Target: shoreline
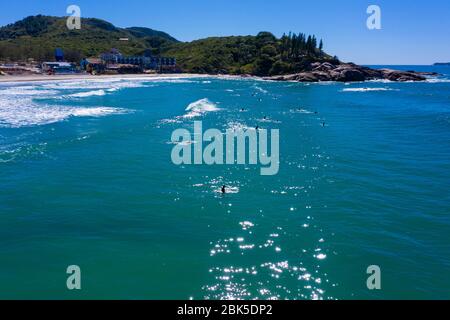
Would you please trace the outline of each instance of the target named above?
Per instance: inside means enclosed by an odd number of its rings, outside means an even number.
[[[0,83],[40,82],[55,81],[80,80],[114,79],[144,79],[173,78],[177,79],[190,78],[203,78],[212,77],[212,75],[199,74],[179,73],[174,74],[128,74],[106,75],[75,74],[59,75],[16,75],[12,76],[10,75],[0,76]]]
[[[423,78],[419,80],[407,81],[390,80],[385,78],[363,79],[343,81],[339,81],[332,79],[317,79],[317,81],[312,81],[309,79],[299,79],[299,76],[306,75],[310,75],[311,72],[303,72],[303,73],[269,77],[262,77],[247,75],[202,74],[188,73],[158,74],[123,74],[105,75],[77,74],[51,75],[36,74],[30,75],[4,75],[0,76],[0,84],[9,83],[49,82],[79,80],[115,80],[138,80],[179,79],[202,78],[212,78],[229,80],[230,79],[237,79],[246,80],[250,79],[260,81],[274,82],[313,83],[327,83],[331,82],[350,83],[367,83],[380,81],[393,82],[427,82],[430,78],[424,77],[431,75],[431,73],[425,72],[413,72]],[[412,75],[408,72],[386,69],[382,70],[402,74]],[[434,73],[431,78],[435,78],[438,74]]]

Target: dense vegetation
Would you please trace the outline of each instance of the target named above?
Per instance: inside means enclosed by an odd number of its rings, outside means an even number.
[[[82,30],[68,30],[66,26],[66,18],[59,18],[39,15],[29,17],[10,25],[0,28],[0,60],[13,61],[25,60],[31,58],[39,61],[52,60],[54,56],[54,50],[59,47],[63,49],[67,60],[75,62],[79,62],[84,57],[98,56],[102,52],[108,51],[112,48],[116,48],[125,54],[130,55],[140,54],[149,49],[155,54],[159,54],[163,48],[177,42],[177,40],[165,33],[146,28],[130,28],[126,29],[118,28],[108,22],[97,19],[82,19]],[[121,38],[128,38],[130,41],[120,41]]]
[[[307,36],[303,34],[294,34],[284,35],[280,40],[268,32],[262,32],[255,36],[220,37],[204,39],[187,43],[178,43],[171,46],[163,53],[176,57],[183,71],[198,73],[249,74],[262,76],[292,73],[304,70],[312,62],[333,59],[323,52],[323,42],[317,43],[317,39],[313,36]]]
[[[0,28],[0,60],[12,61],[25,60],[31,58],[39,61],[52,60],[55,48],[63,48],[67,60],[77,62],[84,57],[93,57],[112,48],[116,48],[126,55],[138,55],[150,50],[153,54],[171,56],[176,57],[179,65],[183,71],[196,73],[229,74],[275,75],[299,72],[307,69],[311,62],[334,59],[324,53],[322,39],[319,43],[315,36],[307,36],[303,34],[290,34],[277,38],[269,32],[262,32],[255,36],[214,37],[186,43],[181,43],[166,33],[146,28],[134,27],[125,29],[116,27],[110,23],[99,19],[82,19],[82,30],[68,30],[66,26],[66,18],[61,18],[45,16],[32,16],[10,25]],[[128,41],[121,41],[120,38],[128,38]]]

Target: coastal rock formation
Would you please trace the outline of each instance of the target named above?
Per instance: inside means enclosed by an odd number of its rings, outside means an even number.
[[[389,69],[374,69],[357,65],[352,63],[343,63],[335,64],[328,62],[321,63],[317,62],[310,65],[307,71],[294,74],[269,77],[265,77],[266,80],[285,81],[312,82],[326,81],[349,82],[355,82],[371,80],[378,80],[382,79],[399,82],[414,81],[425,81],[427,76],[435,76],[435,73],[424,73],[412,71],[401,71]]]

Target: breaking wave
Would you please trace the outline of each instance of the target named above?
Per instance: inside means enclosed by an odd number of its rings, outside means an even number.
[[[397,91],[396,89],[386,88],[345,88],[347,89],[343,89],[342,92],[368,92],[385,91]]]
[[[199,117],[206,113],[211,112],[219,111],[220,110],[215,103],[211,102],[209,99],[205,98],[200,100],[199,100],[192,103],[186,108],[187,114],[182,117],[187,118],[192,118]]]
[[[449,83],[450,81],[450,79],[446,78],[429,78],[425,81],[428,83]]]
[[[106,94],[105,90],[95,90],[93,91],[83,92],[71,94],[66,97],[68,97],[81,98],[95,96],[102,96],[106,95]],[[110,90],[112,89],[108,89]],[[109,91],[111,92],[113,91]]]
[[[40,89],[36,86],[21,86],[17,87],[8,87],[2,90],[0,90],[0,97],[5,96],[35,96],[46,95],[46,96],[59,94],[58,93],[58,91],[54,90],[48,90],[44,89],[44,90]]]
[[[84,90],[115,89],[134,88],[145,87],[144,80],[138,79],[129,80],[117,79],[89,79],[87,80],[66,81],[56,82],[58,83],[52,82],[43,83],[42,86],[44,88],[56,90]]]
[[[15,88],[0,91],[0,127],[15,128],[30,126],[43,125],[62,121],[72,117],[98,117],[116,114],[121,114],[130,112],[130,110],[120,108],[104,107],[86,107],[64,106],[43,104],[35,102],[33,99],[37,96],[49,97],[49,94],[53,95],[53,92],[46,92],[43,90],[28,89],[24,90]]]
[[[30,101],[16,101],[13,103],[6,104],[0,101],[0,127],[4,127],[15,128],[42,125],[54,123],[66,120],[71,117],[99,117],[117,114],[123,114],[131,112],[130,110],[120,108],[104,107],[79,107],[61,106],[39,105],[35,104]]]

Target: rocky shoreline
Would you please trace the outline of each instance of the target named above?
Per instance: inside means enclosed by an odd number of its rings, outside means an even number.
[[[372,80],[386,80],[398,82],[415,81],[424,81],[428,78],[425,76],[437,76],[437,73],[427,72],[403,71],[388,69],[374,69],[357,65],[352,63],[343,63],[335,64],[328,62],[317,62],[311,64],[306,71],[294,74],[268,77],[265,77],[266,80],[281,81],[315,82],[327,81],[346,82],[356,82]]]

